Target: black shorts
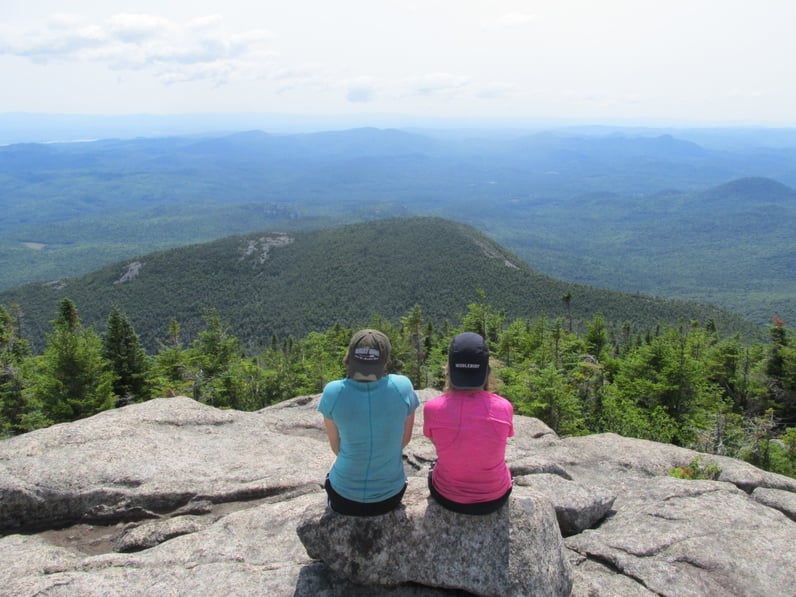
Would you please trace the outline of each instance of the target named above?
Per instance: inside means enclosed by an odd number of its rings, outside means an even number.
[[[324,487],[328,496],[328,503],[332,510],[337,513],[350,516],[360,516],[364,517],[382,515],[387,513],[396,508],[400,504],[407,487],[406,484],[397,494],[383,501],[368,503],[350,500],[340,495],[333,489],[327,475]]]
[[[432,477],[433,470],[428,473],[428,485],[431,495],[440,505],[449,510],[459,513],[471,515],[485,515],[490,514],[498,510],[507,502],[512,490],[511,486],[503,496],[493,500],[485,502],[471,503],[461,503],[450,500],[441,495],[436,489],[433,484]]]

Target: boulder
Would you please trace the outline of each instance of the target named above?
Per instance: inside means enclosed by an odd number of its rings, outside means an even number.
[[[715,481],[693,481],[664,477],[623,479],[625,490],[616,500],[614,513],[596,529],[590,529],[566,539],[566,546],[584,557],[636,581],[641,587],[660,595],[792,595],[796,574],[796,525],[780,512],[762,505],[732,484]]]
[[[322,518],[326,500],[321,484],[333,460],[317,408],[320,395],[299,397],[254,413],[219,410],[183,397],[154,400],[102,413],[93,417],[0,441],[0,594],[17,596],[48,595],[266,595],[278,597],[364,597],[376,594],[403,597],[463,595],[462,591],[414,583],[385,586],[355,584],[322,561],[310,557],[296,530],[309,518]],[[745,462],[613,434],[560,438],[538,419],[515,416],[515,436],[509,442],[506,460],[516,480],[512,506],[545,503],[568,535],[562,542],[572,575],[572,596],[583,597],[626,595],[793,595],[796,525],[792,518],[796,480],[761,470]],[[432,443],[422,436],[422,414],[419,410],[411,443],[404,451],[413,507],[427,512],[426,475],[435,455]],[[672,468],[686,465],[698,456],[722,469],[718,481],[686,481],[667,476]],[[418,392],[422,403],[439,393],[430,389]]]
[[[757,501],[762,504],[780,511],[792,520],[796,522],[796,493],[771,488],[757,487],[752,493],[753,498]]]
[[[595,525],[609,513],[616,497],[613,492],[598,487],[588,486],[548,473],[532,474],[514,477],[515,487],[513,493],[518,499],[526,499],[527,493],[526,487],[544,495],[554,504],[556,516],[561,533],[564,537],[576,534]]]
[[[309,555],[322,561],[340,576],[360,585],[389,586],[411,583],[432,587],[463,590],[476,595],[505,596],[541,596],[570,595],[572,582],[571,573],[551,503],[541,495],[526,495],[522,500],[511,498],[508,504],[496,512],[485,516],[469,516],[448,511],[429,498],[427,488],[419,478],[411,479],[401,507],[385,515],[367,518],[346,516],[321,508],[311,511],[298,527],[298,534]]]
[[[281,432],[268,414],[216,409],[183,397],[156,400],[107,411],[77,422],[52,426],[0,442],[0,532],[57,527],[82,522],[107,524],[153,518],[197,500],[224,502],[256,499],[317,486],[334,460],[318,420],[315,438]]]
[[[114,543],[114,551],[121,552],[128,552],[139,551],[150,548],[178,536],[196,532],[209,525],[212,522],[205,517],[194,515],[184,515],[157,521],[150,524],[136,525],[126,528],[124,532]]]

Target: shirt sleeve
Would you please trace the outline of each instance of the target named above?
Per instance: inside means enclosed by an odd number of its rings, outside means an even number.
[[[431,424],[433,420],[433,407],[431,404],[431,400],[424,405],[423,412],[423,433],[425,437],[431,438]]]
[[[407,409],[407,417],[413,413],[418,408],[420,403],[412,384],[411,380],[407,376],[393,374],[389,377],[395,389],[396,389],[406,405]]]
[[[420,403],[415,391],[412,389],[408,404],[409,408],[407,416],[413,413],[419,407]]]
[[[325,386],[322,396],[317,409],[324,417],[333,420],[333,412],[339,392],[337,390],[337,386],[335,382],[331,382]]]
[[[513,406],[510,401],[506,400],[506,414],[508,419],[509,429],[508,433],[508,437],[514,437],[513,416]]]

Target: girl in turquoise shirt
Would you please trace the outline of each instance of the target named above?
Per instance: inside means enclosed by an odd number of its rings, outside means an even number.
[[[344,361],[348,372],[346,378],[330,382],[325,386],[318,410],[323,414],[325,426],[331,448],[337,457],[327,477],[325,485],[331,509],[341,514],[357,516],[372,516],[386,513],[399,505],[406,488],[406,476],[403,468],[402,451],[411,438],[415,412],[420,404],[410,380],[403,375],[385,374],[391,348],[389,340],[381,331],[366,329],[354,334]]]

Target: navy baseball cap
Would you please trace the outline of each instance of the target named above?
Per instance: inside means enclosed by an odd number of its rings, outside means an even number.
[[[456,336],[451,343],[448,359],[449,373],[451,384],[454,388],[465,389],[480,389],[484,387],[487,380],[489,365],[489,350],[482,336],[472,332],[465,332]]]

